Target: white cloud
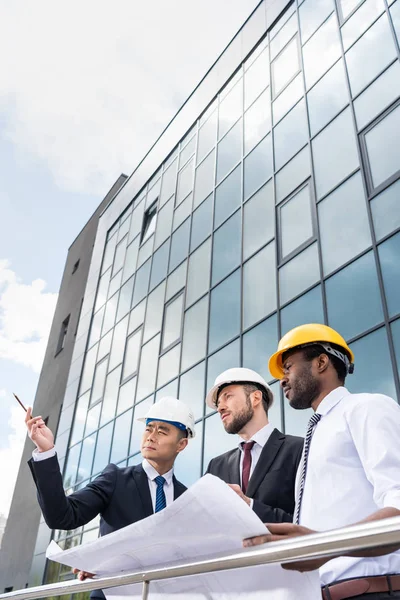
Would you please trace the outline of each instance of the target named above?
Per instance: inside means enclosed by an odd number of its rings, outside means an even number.
[[[14,142],[17,149],[46,164],[61,187],[70,190],[103,194],[121,171],[130,173],[179,107],[227,44],[259,0],[205,0],[198,2],[183,0],[155,0],[149,3],[125,0],[112,4],[105,0],[72,0],[65,5],[49,0],[33,3],[28,0],[17,0],[13,3],[1,2],[0,7],[0,55],[13,58],[0,63],[0,111],[6,114],[6,136]]]
[[[11,269],[7,260],[0,260],[0,358],[14,361],[30,368],[35,372],[39,372],[42,364],[57,298],[57,294],[45,292],[46,283],[42,280],[38,279],[29,284],[22,283]]]
[[[11,414],[8,423],[9,432],[8,437],[8,444],[6,448],[0,449],[1,481],[0,508],[0,514],[7,516],[9,511],[16,479],[17,478],[23,447],[26,436],[26,429],[24,419],[21,419],[21,410],[19,406],[11,406]],[[0,395],[6,395],[4,390],[0,390]]]

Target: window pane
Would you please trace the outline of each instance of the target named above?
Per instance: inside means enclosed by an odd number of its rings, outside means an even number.
[[[271,177],[272,173],[272,159],[271,134],[269,134],[246,158],[244,162],[244,187],[245,199],[252,195],[259,187]]]
[[[241,258],[241,211],[237,211],[234,215],[217,230],[214,235],[212,269],[212,283],[213,285],[239,265]]]
[[[250,200],[245,203],[243,211],[243,217],[244,221],[243,226],[243,255],[245,260],[274,236],[274,226],[275,222],[274,207],[274,200],[272,182],[269,182],[258,191]]]
[[[306,84],[308,89],[339,59],[341,55],[340,38],[336,19],[336,15],[332,15],[303,47],[303,56]]]
[[[215,194],[215,203],[214,226],[215,228],[219,225],[233,212],[240,206],[241,200],[241,168],[240,165],[217,187]]]
[[[396,234],[379,246],[379,255],[387,303],[389,316],[393,316],[400,313],[400,263],[399,259],[400,255],[400,234]]]
[[[175,270],[175,267],[187,257],[189,246],[190,224],[190,217],[176,230],[172,236],[171,245],[169,265],[169,271]]]
[[[396,56],[396,51],[390,29],[388,20],[385,13],[364,35],[346,54],[346,60],[351,88],[353,96],[357,94],[387,66]],[[368,68],[364,67],[368,64]]]
[[[207,390],[212,387],[217,376],[224,371],[230,368],[240,365],[240,340],[235,340],[225,347],[211,356],[208,360],[207,365]],[[212,412],[212,410],[207,408],[207,413]]]
[[[118,391],[120,381],[121,377],[121,366],[112,371],[107,377],[101,412],[100,422],[100,426],[114,418],[117,403]]]
[[[400,44],[400,4],[398,0],[397,0],[390,9],[390,12],[395,30],[397,38],[398,43]],[[389,5],[391,4],[391,0],[390,0]]]
[[[274,133],[275,168],[278,169],[285,163],[303,146],[308,142],[308,133],[305,104],[303,99],[290,112],[275,128]]]
[[[157,222],[155,238],[155,248],[159,247],[170,235],[171,231],[173,216],[174,202],[173,198],[167,202],[167,203],[159,212]]]
[[[98,428],[99,424],[99,420],[101,407],[101,403],[94,406],[88,411],[87,416],[85,431],[84,435],[87,436],[94,432]]]
[[[116,247],[115,255],[114,260],[112,276],[116,273],[122,268],[124,260],[127,242],[127,235]]]
[[[140,236],[138,236],[133,241],[127,248],[124,265],[123,271],[122,282],[124,282],[135,273],[136,267],[139,246]]]
[[[280,292],[281,304],[285,303],[318,281],[320,277],[319,270],[317,243],[315,243],[309,247],[279,269]]]
[[[162,398],[166,396],[171,396],[177,398],[178,396],[178,378],[174,379],[174,380],[169,382],[168,384],[161,388],[156,392],[155,399],[156,402],[160,400]]]
[[[180,168],[181,167],[186,164],[186,163],[190,157],[194,154],[196,146],[196,136],[195,134],[192,138],[181,151],[179,159]]]
[[[191,239],[190,250],[194,250],[199,245],[211,234],[212,228],[213,195],[211,195],[202,203],[198,209],[193,212],[192,219]]]
[[[209,348],[210,352],[218,348],[239,333],[240,329],[240,303],[241,293],[240,270],[238,270],[211,291],[210,323]]]
[[[351,338],[364,331],[374,326],[383,320],[383,316],[378,283],[373,253],[371,251],[326,281],[327,302],[329,325],[340,332],[347,339]]]
[[[371,201],[371,208],[374,225],[375,233],[378,240],[400,227],[400,181],[398,181],[382,192]]]
[[[70,444],[74,444],[82,438],[84,430],[87,412],[88,412],[89,398],[89,392],[79,398],[78,403],[74,417],[72,433],[71,437]]]
[[[80,453],[81,447],[80,443],[69,450],[68,452],[63,481],[64,479],[64,488],[67,488],[75,484]]]
[[[214,185],[215,154],[213,150],[196,169],[196,176],[194,192],[194,207],[196,207],[212,192]]]
[[[354,374],[350,375],[346,380],[346,387],[353,393],[359,393],[367,389],[369,393],[376,393],[385,394],[396,399],[396,393],[386,332],[384,327],[351,344],[351,348],[355,355],[355,369]]]
[[[248,110],[245,114],[244,121],[244,142],[245,154],[249,152],[268,132],[270,130],[271,126],[270,104],[268,92],[264,92]]]
[[[92,381],[95,367],[96,363],[96,359],[98,348],[98,344],[89,350],[86,354],[85,359],[84,366],[80,383],[80,394],[89,389],[92,385]]]
[[[115,463],[125,458],[128,454],[130,431],[131,433],[132,414],[132,410],[127,411],[129,412],[124,413],[115,420],[115,424],[110,462]]]
[[[160,207],[164,205],[169,198],[174,194],[175,190],[176,180],[177,160],[174,161],[165,171],[163,175],[160,196]]]
[[[343,19],[346,19],[350,14],[362,1],[363,0],[339,0],[341,8]]]
[[[218,133],[220,139],[238,119],[242,115],[243,107],[243,81],[242,78],[221,102],[219,108],[219,128]]]
[[[176,205],[179,205],[186,196],[192,191],[193,187],[193,180],[194,160],[191,160],[178,174],[177,182]]]
[[[174,474],[179,481],[184,481],[187,486],[191,485],[201,476],[202,440],[202,435],[203,423],[198,423],[195,428],[196,430],[196,435],[194,439],[190,439],[188,446],[178,456],[174,466]]]
[[[122,270],[120,270],[110,281],[110,283],[108,291],[108,298],[112,297],[118,290],[120,287],[122,279]]]
[[[307,293],[285,307],[281,311],[281,333],[284,335],[293,328],[301,324],[310,323],[324,323],[324,317],[322,303],[321,287],[318,286]]]
[[[198,164],[207,153],[214,147],[216,142],[217,124],[217,111],[216,110],[206,122],[199,130],[198,139],[197,162]]]
[[[343,60],[340,60],[308,93],[308,107],[310,120],[311,134],[314,135],[324,126],[343,108],[349,103]]]
[[[117,305],[118,301],[118,294],[114,294],[108,301],[106,305],[105,312],[102,329],[102,335],[109,331],[114,325],[116,316]]]
[[[144,323],[145,310],[146,304],[146,300],[144,300],[132,310],[129,317],[128,334],[132,333],[134,331],[141,325]]]
[[[130,230],[128,244],[133,240],[141,233],[143,221],[144,207],[145,204],[144,201],[139,203],[133,211],[132,216]]]
[[[125,283],[120,289],[118,305],[116,320],[117,322],[129,312],[131,307],[131,303],[134,281],[133,277]]]
[[[97,291],[95,307],[94,310],[96,311],[102,306],[103,306],[106,301],[111,272],[110,268],[100,279],[99,286]]]
[[[275,243],[272,242],[246,263],[243,270],[243,326],[245,329],[276,309],[276,270]]]
[[[270,31],[271,38],[270,51],[271,55],[271,59],[275,58],[293,37],[298,31],[297,22],[297,15],[293,14],[275,35],[276,27],[282,24],[282,20]],[[286,12],[284,18],[287,18],[288,14]]]
[[[205,297],[185,312],[183,339],[182,360],[182,364],[181,369],[184,370],[191,366],[200,360],[203,359],[206,353],[207,326],[208,306],[208,297]]]
[[[400,104],[383,119],[376,124],[365,136],[365,140],[371,172],[373,186],[377,187],[400,169],[400,158],[398,150],[398,143],[400,135]]]
[[[305,147],[283,168],[277,173],[275,181],[276,195],[276,202],[278,203],[310,176],[311,172],[309,147]]]
[[[109,364],[108,369],[110,371],[116,366],[122,362],[127,332],[128,320],[128,315],[115,327],[111,349]]]
[[[193,194],[189,194],[186,198],[176,209],[174,213],[173,224],[173,230],[177,229],[185,220],[192,212]]]
[[[137,390],[137,400],[139,401],[154,391],[155,387],[156,370],[157,366],[160,340],[160,336],[158,335],[142,347],[139,371]]]
[[[298,50],[298,41],[296,36],[272,62],[272,74],[274,90],[274,96],[277,96],[279,93],[292,78],[300,69]]]
[[[211,244],[211,239],[209,239],[192,254],[189,259],[188,278],[186,292],[186,306],[190,305],[207,291],[209,287],[210,277]],[[221,229],[222,229],[226,226],[224,225]]]
[[[91,474],[92,465],[95,447],[96,438],[96,434],[91,435],[93,436],[88,437],[83,441],[82,446],[82,450],[79,465],[78,473],[77,478],[77,482],[83,481],[88,478]]]
[[[157,387],[162,386],[172,379],[178,375],[179,370],[179,366],[181,345],[179,344],[171,349],[160,357],[159,362],[158,376],[157,383]]]
[[[179,396],[180,400],[188,404],[192,407],[194,414],[196,420],[202,417],[204,411],[205,401],[205,361],[193,368],[180,377]]]
[[[122,379],[126,379],[127,377],[136,373],[138,366],[141,338],[142,334],[142,330],[138,330],[135,334],[128,338],[127,342],[124,362]]]
[[[364,192],[360,173],[357,173],[321,202],[318,206],[322,254],[324,273],[328,274],[339,267],[371,245],[371,238],[365,200]]]
[[[269,62],[268,49],[265,49],[249,68],[246,72],[244,77],[245,85],[245,108],[247,108],[269,84]]]
[[[102,338],[101,338],[98,351],[98,356],[97,358],[99,361],[107,355],[110,351],[111,347],[112,337],[113,331],[111,331]]]
[[[267,381],[272,379],[268,369],[268,359],[276,350],[278,342],[277,317],[276,313],[243,335],[243,367],[252,369],[261,374]]]
[[[317,197],[321,198],[348,175],[359,166],[357,147],[351,115],[350,109],[346,109],[312,141],[316,182]]]
[[[101,332],[102,325],[105,309],[104,305],[94,316],[92,322],[90,330],[90,334],[89,338],[88,347],[89,348],[99,341]]]
[[[167,301],[173,297],[180,290],[185,286],[186,280],[187,260],[176,269],[170,274],[167,280],[167,288],[165,301]]]
[[[125,384],[120,387],[119,392],[118,400],[117,415],[123,412],[134,405],[135,401],[135,397],[136,389],[137,377],[132,377],[134,378],[129,379]]]
[[[295,78],[276,99],[273,103],[273,119],[275,124],[297,103],[304,94],[304,90],[302,76],[301,73],[295,77]]]
[[[302,37],[302,43],[304,44],[317,29],[325,20],[329,15],[329,14],[335,10],[334,0],[307,0],[300,6],[299,11],[300,25]]]
[[[165,349],[181,337],[182,318],[183,300],[183,294],[181,294],[172,302],[166,306],[165,311],[163,338],[163,343],[162,348]]]
[[[150,283],[150,290],[160,283],[166,276],[167,272],[168,261],[169,255],[169,247],[170,243],[169,240],[163,244],[153,255]]]
[[[217,182],[221,181],[225,176],[240,160],[242,156],[242,118],[218,144],[217,155]]]
[[[151,262],[149,259],[136,273],[132,303],[132,306],[136,306],[147,294],[148,289],[150,270],[150,266]]]
[[[152,337],[161,330],[164,301],[165,291],[165,281],[149,294],[148,298],[144,330],[143,343],[147,342]]]
[[[112,432],[114,423],[110,423],[98,431],[98,435],[94,461],[92,470],[94,475],[100,472],[106,467],[109,462],[109,458]]]
[[[218,413],[217,413],[204,420],[205,431],[204,442],[204,470],[205,472],[211,459],[227,451],[237,447],[237,436],[226,433],[221,422],[221,419]]]
[[[281,250],[282,258],[286,257],[297,248],[313,236],[313,229],[311,209],[311,197],[310,186],[306,185],[289,200],[280,207]]]
[[[397,61],[390,67],[355,100],[354,104],[358,128],[360,130],[362,129],[379,114],[400,96],[400,63]]]
[[[94,404],[102,398],[103,394],[106,375],[107,371],[108,361],[109,360],[105,359],[96,365],[95,373],[94,377],[91,397],[90,401],[90,405]]]
[[[342,32],[343,45],[345,51],[353,44],[385,9],[383,0],[366,0],[360,7],[343,26],[341,30]]]

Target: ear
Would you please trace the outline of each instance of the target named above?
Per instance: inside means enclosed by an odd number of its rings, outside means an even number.
[[[252,392],[251,397],[252,395],[252,401],[253,407],[259,406],[262,402],[262,392],[259,390]]]
[[[188,443],[188,438],[181,438],[178,443],[177,448],[177,452],[179,453],[181,452],[187,447]]]
[[[321,373],[325,372],[328,368],[330,364],[330,362],[329,357],[325,354],[321,354],[317,359],[317,368],[319,373]]]

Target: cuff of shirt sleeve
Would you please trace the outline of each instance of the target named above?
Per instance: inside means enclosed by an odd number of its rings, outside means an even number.
[[[48,459],[56,455],[56,449],[54,446],[53,448],[47,451],[41,452],[39,452],[37,448],[33,450],[32,454],[33,462],[37,462]]]
[[[254,500],[255,499],[250,499],[250,507],[253,511]]]
[[[400,490],[393,490],[386,493],[386,494],[383,501],[383,507],[386,508],[390,507],[395,508],[400,511]]]

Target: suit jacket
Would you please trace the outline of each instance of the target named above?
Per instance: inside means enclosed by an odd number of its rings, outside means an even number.
[[[64,492],[62,479],[57,456],[41,461],[28,461],[37,489],[39,503],[46,523],[50,529],[72,530],[88,523],[100,513],[100,534],[105,535],[149,516],[154,512],[147,476],[141,465],[124,468],[120,468],[113,464],[109,464],[100,475],[85,487],[68,496]],[[187,488],[173,476],[174,492],[174,499],[178,498]],[[105,598],[101,590],[97,590],[91,594],[91,598]]]
[[[261,454],[249,481],[246,495],[254,500],[253,509],[263,522],[292,522],[295,502],[295,495],[294,490],[296,473],[301,457],[304,442],[303,438],[282,434],[275,428],[262,450]],[[241,453],[240,449],[236,448],[211,460],[208,467],[207,472],[217,476],[227,483],[240,485],[240,461]]]

